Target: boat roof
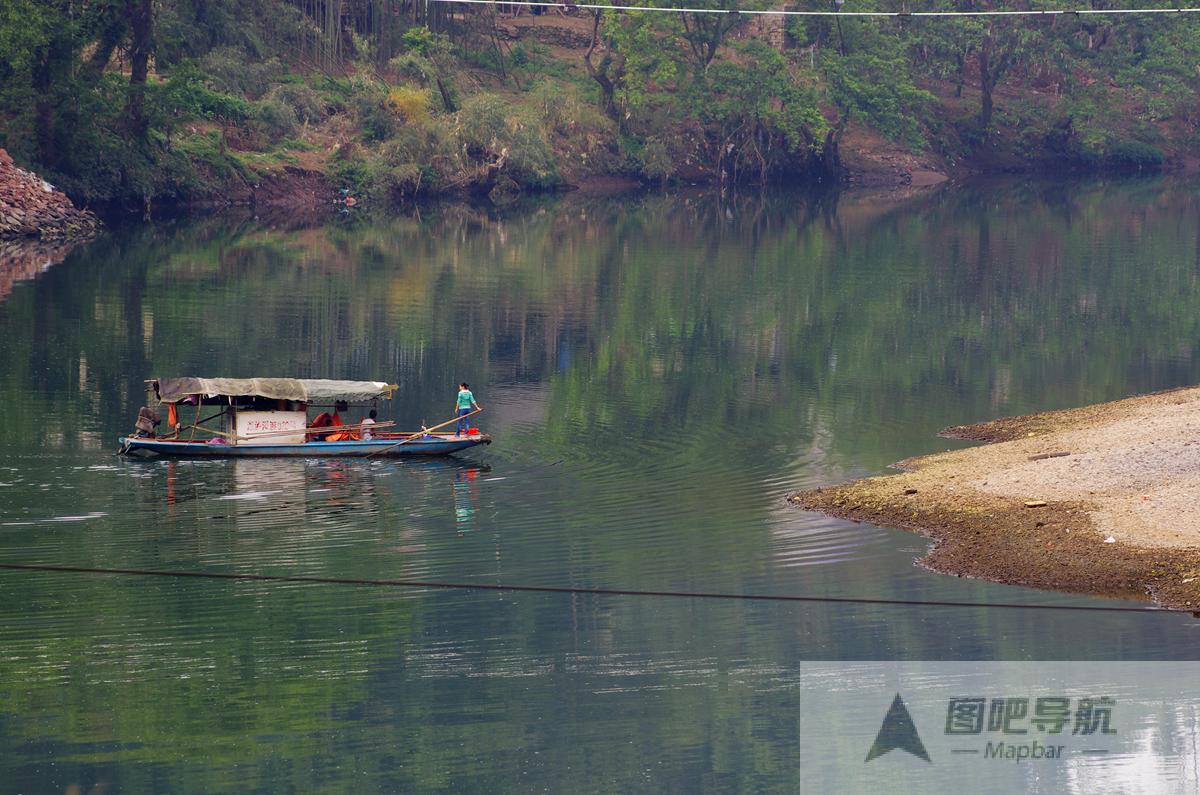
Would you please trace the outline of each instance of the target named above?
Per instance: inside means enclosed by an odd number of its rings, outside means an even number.
[[[390,398],[398,386],[384,382],[318,379],[196,377],[157,378],[151,381],[161,403],[173,403],[192,395],[202,395],[206,397],[230,396],[235,397],[249,396],[285,400],[309,402],[336,400],[370,400],[378,398]]]

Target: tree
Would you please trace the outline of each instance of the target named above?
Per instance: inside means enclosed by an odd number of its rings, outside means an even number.
[[[980,102],[979,123],[984,135],[991,129],[994,112],[994,97],[996,89],[1020,65],[1029,60],[1038,47],[1045,48],[1052,37],[1048,32],[1040,30],[1040,20],[1025,18],[963,17],[955,18],[930,26],[929,33],[936,38],[934,51],[953,60],[959,83],[958,94],[970,61],[974,59],[981,95]],[[993,0],[954,0],[950,8],[960,11],[996,10],[1000,6]]]
[[[829,131],[829,125],[820,111],[820,97],[814,89],[798,80],[781,54],[760,42],[749,42],[737,48],[739,59],[719,59],[712,66],[703,95],[695,97],[694,106],[715,131],[713,156],[723,180],[747,179],[764,185],[772,173],[824,170],[823,159],[822,139]]]
[[[145,101],[145,91],[149,61],[154,47],[153,38],[153,17],[152,0],[126,0],[125,13],[128,20],[131,38],[129,47],[131,67],[127,105],[127,113],[132,132],[139,138],[144,138],[147,131],[147,124],[144,111]]]
[[[748,6],[744,0],[719,0],[715,8],[735,12],[719,14],[687,12],[680,15],[683,29],[682,36],[688,46],[688,51],[694,68],[698,74],[705,74],[719,49],[724,43],[729,33],[744,25],[745,18],[736,12]]]
[[[624,75],[625,58],[623,54],[614,51],[611,46],[606,46],[598,62],[592,60],[601,39],[600,33],[603,15],[603,9],[596,9],[592,11],[593,23],[590,44],[584,56],[584,62],[589,75],[600,87],[602,108],[607,115],[619,122],[619,114],[616,106],[615,95],[616,89]]]

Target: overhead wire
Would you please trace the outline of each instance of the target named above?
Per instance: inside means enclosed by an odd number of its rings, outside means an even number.
[[[931,17],[1001,17],[1107,15],[1200,13],[1200,7],[1180,7],[1113,9],[1082,8],[1070,9],[1053,9],[946,11],[875,11],[756,9],[724,9],[666,6],[627,6],[598,3],[565,3],[542,0],[437,0],[425,0],[429,2],[476,5],[532,7],[565,9],[605,10],[631,12],[689,13],[693,14],[804,17],[867,17],[890,18]]]
[[[382,579],[275,574],[75,566],[47,564],[0,563],[0,570],[14,571],[240,581],[352,586],[561,594],[579,595],[703,599],[768,602],[843,605],[1009,609],[1131,613],[1186,613],[1190,611],[1149,606],[1093,605],[933,600],[739,593],[703,591],[669,591],[663,590],[442,581],[438,580]]]

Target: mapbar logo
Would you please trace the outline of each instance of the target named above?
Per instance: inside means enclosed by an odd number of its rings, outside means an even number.
[[[896,693],[893,701],[884,718],[875,740],[864,761],[869,762],[895,749],[903,750],[931,764],[929,756],[919,736],[912,718],[899,693]]]

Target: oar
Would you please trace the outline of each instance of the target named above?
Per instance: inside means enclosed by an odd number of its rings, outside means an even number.
[[[482,407],[463,415],[457,416],[447,421],[428,428],[424,428],[420,431],[412,434],[407,438],[397,443],[367,454],[367,457],[369,457],[386,452],[411,441],[439,428],[452,424],[481,412],[483,409]]]

